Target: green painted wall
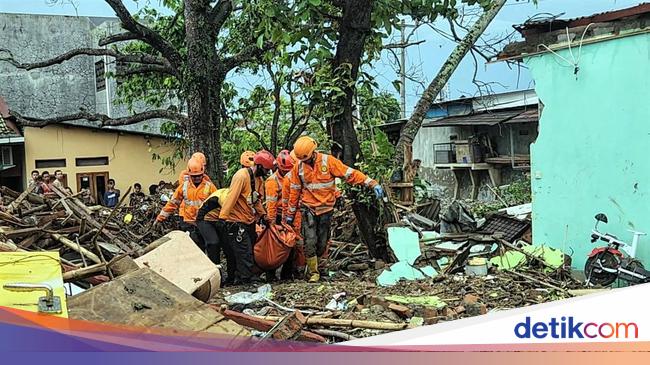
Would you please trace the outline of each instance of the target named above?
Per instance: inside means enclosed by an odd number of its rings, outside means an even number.
[[[643,34],[583,46],[579,61],[579,72],[574,76],[574,68],[552,53],[526,58],[536,84],[536,92],[544,106],[539,125],[539,136],[531,147],[533,204],[533,236],[535,244],[547,244],[573,254],[573,267],[582,270],[588,253],[595,245],[590,242],[590,230],[594,227],[594,215],[603,211],[609,218],[609,224],[601,226],[602,230],[613,234],[627,242],[633,237],[626,229],[633,229],[650,233],[650,34]],[[650,268],[650,236],[643,236],[636,255]],[[570,60],[571,56],[568,50],[558,52],[561,56]],[[574,49],[573,54],[578,58],[578,50]]]

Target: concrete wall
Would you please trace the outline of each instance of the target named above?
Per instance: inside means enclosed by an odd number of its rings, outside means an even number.
[[[81,56],[51,67],[29,71],[21,70],[6,62],[0,62],[0,92],[12,109],[31,116],[44,117],[74,113],[82,106],[90,111],[95,111],[94,84],[94,71],[91,57]],[[27,63],[45,60],[79,47],[91,47],[91,23],[84,17],[12,14],[0,13],[0,47],[10,50],[18,62]]]
[[[163,139],[139,135],[95,130],[86,128],[55,126],[49,126],[44,128],[25,128],[25,162],[27,171],[35,170],[35,161],[42,159],[66,159],[66,167],[59,168],[68,176],[68,185],[73,191],[77,191],[76,174],[84,172],[109,172],[109,177],[115,179],[117,187],[124,192],[129,186],[136,182],[142,183],[144,191],[150,185],[162,180],[175,182],[181,169],[177,167],[175,171],[166,170],[159,172],[162,167],[159,161],[152,161],[152,152],[163,155],[169,154],[174,148],[170,145],[165,145]],[[103,166],[75,167],[75,159],[81,157],[101,157],[107,156],[110,164]],[[51,173],[58,168],[46,169]]]
[[[595,245],[590,242],[590,231],[594,225],[594,215],[601,212],[609,216],[609,223],[601,228],[628,242],[631,238],[628,228],[650,233],[650,159],[648,155],[650,140],[650,89],[647,84],[650,79],[650,34],[644,34],[582,46],[578,75],[574,75],[574,69],[550,53],[526,59],[535,81],[537,94],[545,106],[540,120],[538,137],[532,148],[533,236],[535,244],[546,244],[573,252],[573,267],[583,269],[587,254]],[[637,256],[644,262],[646,267],[650,266],[650,237],[642,237]],[[572,58],[566,50],[558,53],[568,59]]]

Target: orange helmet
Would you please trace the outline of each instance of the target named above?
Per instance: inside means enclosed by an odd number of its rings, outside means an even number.
[[[254,157],[254,161],[255,165],[260,165],[264,168],[268,170],[269,170],[273,169],[274,165],[274,156],[269,152],[265,150],[261,150],[256,153]]]
[[[290,152],[287,150],[283,150],[281,151],[280,151],[276,160],[279,169],[283,171],[288,171],[292,169],[294,165],[294,162],[292,157],[290,156]]]
[[[195,152],[191,157],[191,159],[196,159],[202,163],[203,165],[207,165],[207,161],[205,156],[203,153],[199,152]]]
[[[203,164],[200,160],[193,158],[188,161],[187,169],[188,171],[188,175],[192,176],[196,176],[203,175],[204,173],[204,166]]]
[[[254,160],[255,152],[251,151],[246,151],[241,154],[240,159],[240,164],[245,167],[252,167],[255,165]]]
[[[294,145],[294,151],[297,158],[301,161],[309,160],[312,156],[317,147],[316,141],[310,137],[306,136],[302,136],[298,138]]]

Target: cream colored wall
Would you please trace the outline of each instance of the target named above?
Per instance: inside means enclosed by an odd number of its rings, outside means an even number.
[[[159,160],[152,161],[152,152],[165,156],[173,152],[173,146],[164,143],[164,139],[141,135],[101,131],[95,129],[53,125],[42,128],[25,128],[24,134],[25,140],[25,149],[26,177],[30,176],[29,172],[35,169],[35,161],[45,159],[66,159],[66,167],[58,168],[37,169],[41,172],[46,169],[52,174],[55,170],[60,169],[66,173],[69,187],[76,192],[77,188],[76,173],[109,172],[109,178],[115,179],[117,188],[124,192],[136,182],[141,183],[146,194],[149,185],[156,184],[161,180],[173,182],[177,180],[180,170],[178,166],[173,173],[169,168],[159,172],[162,166]],[[101,166],[77,167],[75,159],[87,157],[105,157],[109,158],[109,164]]]

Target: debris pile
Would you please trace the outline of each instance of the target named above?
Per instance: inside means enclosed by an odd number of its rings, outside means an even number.
[[[136,209],[122,205],[129,193],[124,194],[116,209],[111,209],[100,206],[88,206],[83,203],[79,194],[69,195],[54,187],[55,196],[43,196],[26,191],[19,193],[5,187],[0,187],[5,210],[0,212],[0,251],[59,251],[65,282],[75,282],[84,288],[107,281],[112,277],[111,267],[124,257],[130,255],[136,257],[142,254],[146,246],[173,228],[175,223],[171,222],[157,230],[152,229],[153,216],[160,210],[161,199],[148,199]]]

